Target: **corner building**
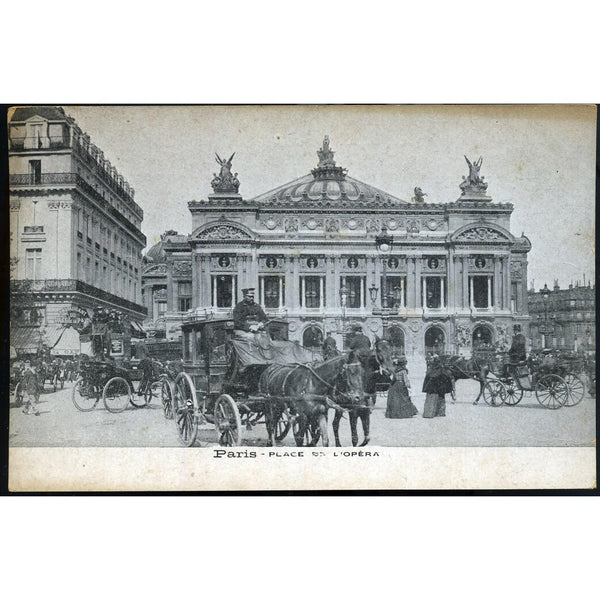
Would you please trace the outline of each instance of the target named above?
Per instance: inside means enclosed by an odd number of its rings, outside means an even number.
[[[142,251],[147,241],[141,230],[143,211],[134,199],[134,190],[100,150],[61,107],[53,106],[18,107],[12,113],[9,124],[10,250],[15,263],[11,278],[17,282],[30,282],[32,294],[12,326],[11,342],[20,352],[31,353],[42,340],[53,348],[68,323],[97,306],[117,311],[128,318],[141,335],[141,323],[148,313],[142,303],[141,277],[142,273]]]
[[[238,193],[239,181],[230,172],[231,162],[221,161],[221,173],[212,181],[213,192],[205,201],[189,202],[193,231],[190,237],[192,260],[192,305],[196,314],[229,315],[245,287],[256,287],[257,299],[269,315],[288,319],[291,338],[307,346],[318,346],[327,332],[333,332],[341,349],[351,326],[358,324],[369,337],[388,335],[398,353],[415,356],[432,351],[470,355],[474,345],[491,343],[510,344],[513,324],[519,323],[527,334],[527,255],[532,246],[526,236],[516,237],[509,231],[513,204],[493,202],[486,194],[487,185],[477,171],[481,163],[469,164],[470,174],[459,186],[463,193],[457,201],[445,203],[427,203],[418,187],[411,203],[350,177],[344,168],[336,166],[327,136],[318,154],[319,164],[308,174],[247,201]],[[375,244],[379,235],[393,236],[391,248]]]

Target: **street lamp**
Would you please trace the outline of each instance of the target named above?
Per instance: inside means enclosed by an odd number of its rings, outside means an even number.
[[[380,234],[376,236],[375,241],[376,247],[379,253],[383,254],[383,272],[382,295],[382,308],[387,309],[388,300],[387,279],[387,256],[391,252],[393,245],[393,236],[388,234],[386,224],[382,225]]]
[[[548,300],[550,295],[550,291],[545,282],[544,287],[541,292],[542,298],[544,305],[545,310],[544,327],[544,340],[543,347],[545,348],[547,347],[548,325]]]

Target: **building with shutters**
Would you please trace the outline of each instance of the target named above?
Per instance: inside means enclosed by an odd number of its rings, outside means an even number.
[[[61,107],[49,106],[15,108],[9,118],[9,166],[11,250],[13,290],[27,290],[11,319],[11,344],[24,353],[35,351],[35,346],[42,342],[53,348],[67,323],[80,320],[95,307],[116,311],[126,317],[136,333],[143,334],[139,326],[147,314],[142,302],[142,251],[147,241],[141,230],[143,211],[134,199],[134,190],[100,150]]]
[[[595,324],[596,320],[595,303],[595,287],[591,282],[570,284],[567,288],[561,289],[557,280],[551,289],[546,285],[540,290],[530,289],[528,296],[529,310],[531,315],[530,334],[531,349],[554,348],[576,351],[595,352],[596,340]]]
[[[411,356],[434,352],[470,354],[477,344],[510,345],[513,324],[519,324],[528,335],[527,257],[532,245],[524,235],[516,236],[509,230],[513,204],[496,202],[487,194],[487,184],[479,174],[482,161],[468,162],[469,173],[459,185],[461,197],[440,203],[428,203],[418,187],[411,202],[351,177],[343,167],[337,165],[327,136],[317,154],[319,163],[306,175],[246,200],[239,192],[240,180],[231,171],[233,155],[228,161],[218,157],[220,172],[212,181],[213,192],[202,200],[188,203],[192,218],[192,232],[189,238],[192,291],[192,311],[199,315],[229,316],[245,287],[255,287],[257,300],[269,315],[288,319],[291,338],[307,346],[318,346],[329,331],[343,348],[349,327],[358,324],[368,336],[389,336],[397,351]]]

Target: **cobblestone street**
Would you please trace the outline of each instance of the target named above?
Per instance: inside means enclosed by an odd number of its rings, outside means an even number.
[[[413,400],[420,413],[411,419],[385,419],[386,396],[380,393],[371,420],[371,446],[592,446],[595,442],[595,401],[588,394],[578,406],[551,410],[541,408],[533,394],[526,394],[518,406],[489,407],[481,400],[479,405],[472,405],[479,386],[473,381],[459,381],[457,385],[457,403],[447,402],[447,414],[446,418],[422,419],[424,394],[414,393]],[[11,399],[9,444],[13,446],[84,447],[176,447],[180,445],[174,422],[165,420],[160,405],[141,409],[131,407],[119,414],[112,414],[106,411],[101,400],[92,412],[79,412],[71,401],[71,383],[63,390],[43,393],[39,407],[40,416],[22,414],[22,409],[14,407]],[[244,442],[248,445],[266,445],[266,427],[260,423],[251,431],[244,431]],[[198,442],[203,446],[217,446],[216,433],[211,425],[201,426]],[[351,446],[349,420],[343,419],[340,426],[341,441],[344,446]],[[293,437],[290,432],[280,445],[295,446]],[[334,444],[331,423],[333,415],[330,411],[330,444]],[[413,390],[420,389],[419,382],[413,381]],[[359,422],[359,440],[362,441],[362,430]]]

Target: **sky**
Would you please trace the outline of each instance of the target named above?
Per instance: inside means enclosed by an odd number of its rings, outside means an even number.
[[[558,279],[562,287],[585,277],[594,279],[595,247],[595,108],[591,106],[501,106],[248,106],[64,106],[66,110],[136,190],[135,200],[145,212],[142,227],[150,247],[167,228],[191,234],[191,217],[186,203],[208,197],[213,173],[218,172],[215,153],[226,159],[235,151],[232,171],[239,174],[241,196],[248,199],[310,172],[317,164],[316,152],[327,134],[338,165],[348,169],[348,175],[409,201],[416,185],[422,188],[431,203],[453,202],[460,196],[459,183],[468,170],[463,154],[473,160],[483,155],[481,172],[488,184],[488,193],[494,201],[514,203],[510,230],[518,237],[523,231],[532,242],[528,276],[538,289]]]

